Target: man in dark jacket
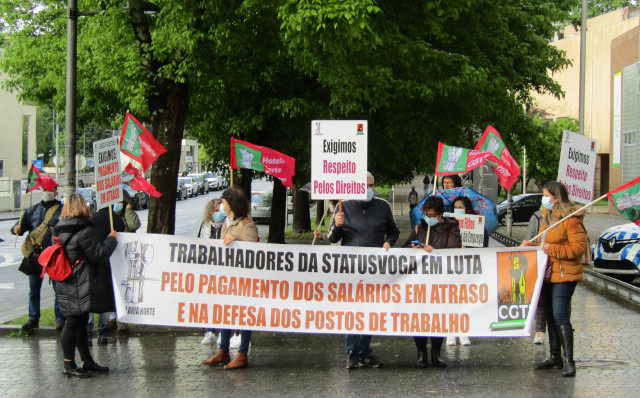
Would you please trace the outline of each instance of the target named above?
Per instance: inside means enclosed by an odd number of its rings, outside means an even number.
[[[11,233],[20,236],[26,232],[30,233],[43,223],[47,212],[52,206],[58,206],[48,223],[49,227],[41,243],[42,250],[52,245],[52,227],[56,225],[62,208],[61,202],[56,199],[57,193],[57,184],[54,179],[47,175],[41,174],[40,181],[42,196],[42,201],[27,209],[24,213],[20,221],[15,224],[11,229]],[[43,279],[38,275],[29,275],[29,308],[28,306],[29,320],[21,327],[25,329],[39,328],[41,293],[40,295]],[[56,330],[62,330],[65,322],[65,317],[59,309],[58,297],[56,293],[54,307],[56,326]],[[56,281],[51,281],[54,291],[56,290]]]
[[[395,222],[391,208],[388,202],[378,197],[374,197],[374,176],[368,172],[367,179],[367,200],[348,200],[342,202],[342,212],[336,212],[328,235],[330,242],[335,243],[342,240],[342,246],[384,247],[387,251],[397,240],[399,236],[399,230]],[[370,347],[371,335],[347,335],[346,338],[348,359],[347,364],[347,369],[353,369],[358,366],[365,367],[378,367],[383,364],[375,357],[371,355],[372,351]]]

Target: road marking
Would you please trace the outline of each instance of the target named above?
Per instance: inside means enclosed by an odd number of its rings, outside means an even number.
[[[11,283],[0,283],[0,289],[4,289],[13,290],[15,287],[13,282],[9,282]]]

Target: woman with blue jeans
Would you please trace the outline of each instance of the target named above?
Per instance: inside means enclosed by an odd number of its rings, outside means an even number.
[[[582,256],[587,252],[587,245],[586,231],[582,222],[582,213],[568,218],[542,235],[542,250],[549,256],[541,296],[547,320],[550,350],[550,357],[544,361],[535,364],[536,369],[564,368],[563,377],[574,377],[576,372],[573,354],[573,330],[570,322],[571,308],[571,299],[577,283],[583,280]],[[541,232],[575,211],[577,207],[571,206],[565,186],[559,182],[549,182],[544,186],[542,204],[544,208],[539,232]],[[536,243],[524,240],[523,245],[535,245]],[[564,362],[561,355],[561,346],[564,351]]]

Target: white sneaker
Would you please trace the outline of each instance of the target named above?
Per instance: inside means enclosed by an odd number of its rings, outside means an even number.
[[[461,336],[459,337],[460,341],[460,344],[463,346],[468,346],[472,344],[467,336]]]
[[[214,332],[206,332],[204,335],[204,337],[201,342],[202,345],[210,344],[214,342],[216,337]]]
[[[231,349],[235,349],[239,348],[241,342],[241,338],[240,334],[234,334],[230,339],[230,344],[229,348]]]
[[[455,336],[448,336],[446,340],[446,345],[449,346],[455,346],[456,344],[456,340]]]
[[[536,334],[534,340],[533,339],[533,344],[537,345],[541,345],[544,344],[545,336],[545,332],[536,332]]]

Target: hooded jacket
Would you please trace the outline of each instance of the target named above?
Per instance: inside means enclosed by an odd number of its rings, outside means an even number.
[[[545,241],[549,246],[548,250],[549,260],[551,262],[552,270],[550,283],[575,282],[583,281],[583,270],[582,257],[587,251],[587,245],[586,231],[582,221],[584,213],[578,213],[546,232]],[[542,212],[539,233],[548,227],[545,222],[546,215],[552,210],[557,221],[561,218],[557,209],[548,210],[544,209]],[[570,211],[574,211],[579,207],[575,206]]]
[[[117,246],[117,240],[109,235],[102,243],[98,240],[91,222],[81,218],[65,218],[60,220],[53,231],[53,235],[58,238],[63,245],[70,264],[74,264],[81,256],[85,256],[73,270],[72,274],[65,280],[57,283],[56,290],[60,309],[65,316],[78,316],[92,312],[105,312],[100,308],[95,308],[95,301],[92,308],[92,294],[97,295],[95,283],[103,283],[107,281],[95,279],[96,267],[103,266],[108,266],[108,259]]]

